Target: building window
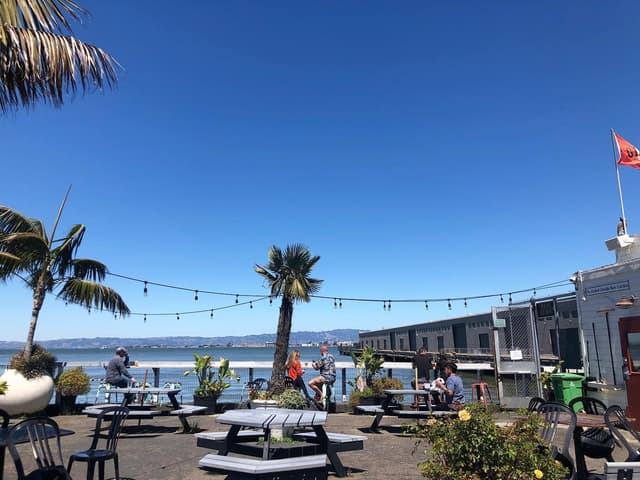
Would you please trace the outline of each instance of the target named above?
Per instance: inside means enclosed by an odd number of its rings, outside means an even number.
[[[386,350],[387,348],[387,340],[385,339],[383,339],[383,349]]]
[[[444,336],[438,336],[437,339],[438,351],[440,351],[444,349]]]
[[[482,350],[486,350],[486,351],[490,350],[489,335],[488,333],[482,333],[478,335],[479,341],[479,346]]]
[[[376,349],[378,349],[379,351],[380,347],[380,340],[376,340]]]
[[[404,340],[405,339],[401,338],[399,340],[399,348],[400,350],[404,350]]]
[[[428,343],[428,337],[422,337],[422,347],[424,347],[427,351],[429,350]]]

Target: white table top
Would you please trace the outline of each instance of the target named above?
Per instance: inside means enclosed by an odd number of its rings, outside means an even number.
[[[241,409],[231,410],[224,413],[216,418],[217,422],[222,424],[246,426],[256,428],[263,428],[267,429],[274,428],[312,426],[325,425],[327,417],[327,411],[294,410],[271,408],[261,409]]]
[[[181,393],[180,389],[165,388],[151,387],[143,388],[135,387],[137,388],[129,387],[113,387],[108,390],[108,392],[113,393],[125,393],[138,394],[142,393],[163,394],[167,394],[169,395]]]

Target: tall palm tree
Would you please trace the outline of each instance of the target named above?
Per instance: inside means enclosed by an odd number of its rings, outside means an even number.
[[[318,292],[322,281],[309,276],[311,271],[320,258],[319,256],[312,256],[307,247],[296,243],[287,246],[284,252],[275,245],[270,248],[268,254],[269,263],[265,266],[255,265],[255,271],[267,280],[270,288],[271,296],[275,297],[282,296],[280,308],[271,380],[269,390],[273,393],[280,393],[284,388],[284,374],[293,316],[293,304],[300,301],[309,302],[312,294]]]
[[[67,302],[126,315],[131,312],[119,294],[110,288],[100,283],[105,277],[108,268],[103,264],[93,259],[76,258],[76,252],[82,241],[86,227],[82,225],[74,225],[64,237],[57,239],[54,236],[69,192],[68,191],[59,209],[51,232],[48,235],[41,220],[27,218],[15,210],[4,206],[0,206],[0,281],[4,282],[14,276],[22,280],[33,292],[32,313],[23,357],[29,358],[32,352],[34,336],[39,315],[47,293],[56,292],[57,297]]]
[[[0,0],[0,111],[5,113],[20,107],[31,107],[40,101],[49,102],[55,106],[62,106],[65,92],[74,92],[79,88],[84,92],[114,86],[117,81],[116,68],[117,62],[103,50],[74,38],[69,20],[79,21],[90,13],[71,0]]]

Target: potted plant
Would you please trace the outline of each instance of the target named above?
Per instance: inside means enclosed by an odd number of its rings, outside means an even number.
[[[555,367],[550,371],[542,371],[539,375],[539,380],[542,386],[543,394],[544,399],[548,401],[555,401],[555,395],[553,390],[552,379],[553,374],[561,372],[563,362],[561,359]]]
[[[72,414],[75,408],[75,403],[77,395],[84,395],[90,391],[90,378],[80,366],[63,371],[60,375],[57,381],[56,387],[61,396],[62,414]]]
[[[383,369],[384,358],[376,354],[376,352],[371,346],[365,346],[360,354],[352,354],[352,358],[356,367],[357,373],[354,381],[348,382],[354,388],[349,401],[350,406],[354,407],[358,405],[373,405],[382,401],[377,399],[373,387],[374,381],[379,376]]]
[[[192,374],[196,375],[198,384],[193,394],[194,401],[194,405],[202,406],[206,406],[208,413],[215,413],[218,398],[222,395],[223,391],[232,385],[228,382],[236,375],[233,371],[229,369],[229,359],[220,358],[219,365],[215,370],[211,355],[200,355],[194,352],[194,369],[183,372],[185,376]]]
[[[34,344],[30,356],[26,357],[23,351],[19,352],[12,357],[9,363],[9,368],[3,373],[1,381],[6,383],[8,390],[0,399],[0,408],[12,415],[37,412],[46,408],[54,390],[53,374],[56,368],[56,357],[38,344]]]
[[[307,401],[303,395],[298,390],[294,389],[287,389],[277,396],[277,405],[279,408],[290,409],[298,409],[300,410],[305,408],[307,404]]]
[[[381,404],[386,396],[383,390],[394,389],[402,389],[403,385],[400,379],[384,376],[373,379],[371,386],[367,386],[361,391],[357,389],[352,392],[349,401],[349,405],[355,412],[357,405],[374,405]]]

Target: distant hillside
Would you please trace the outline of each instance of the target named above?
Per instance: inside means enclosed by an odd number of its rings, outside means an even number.
[[[275,341],[276,335],[272,333],[241,336],[203,337],[186,336],[135,338],[105,337],[49,340],[37,342],[47,348],[89,348],[116,347],[122,345],[130,347],[147,347],[156,346],[174,348],[206,345],[217,346],[259,346]],[[291,344],[319,343],[324,342],[331,344],[339,342],[358,342],[358,329],[338,329],[321,332],[292,332],[290,339]],[[24,344],[20,342],[14,342],[0,341],[0,348],[7,349],[21,349]]]

